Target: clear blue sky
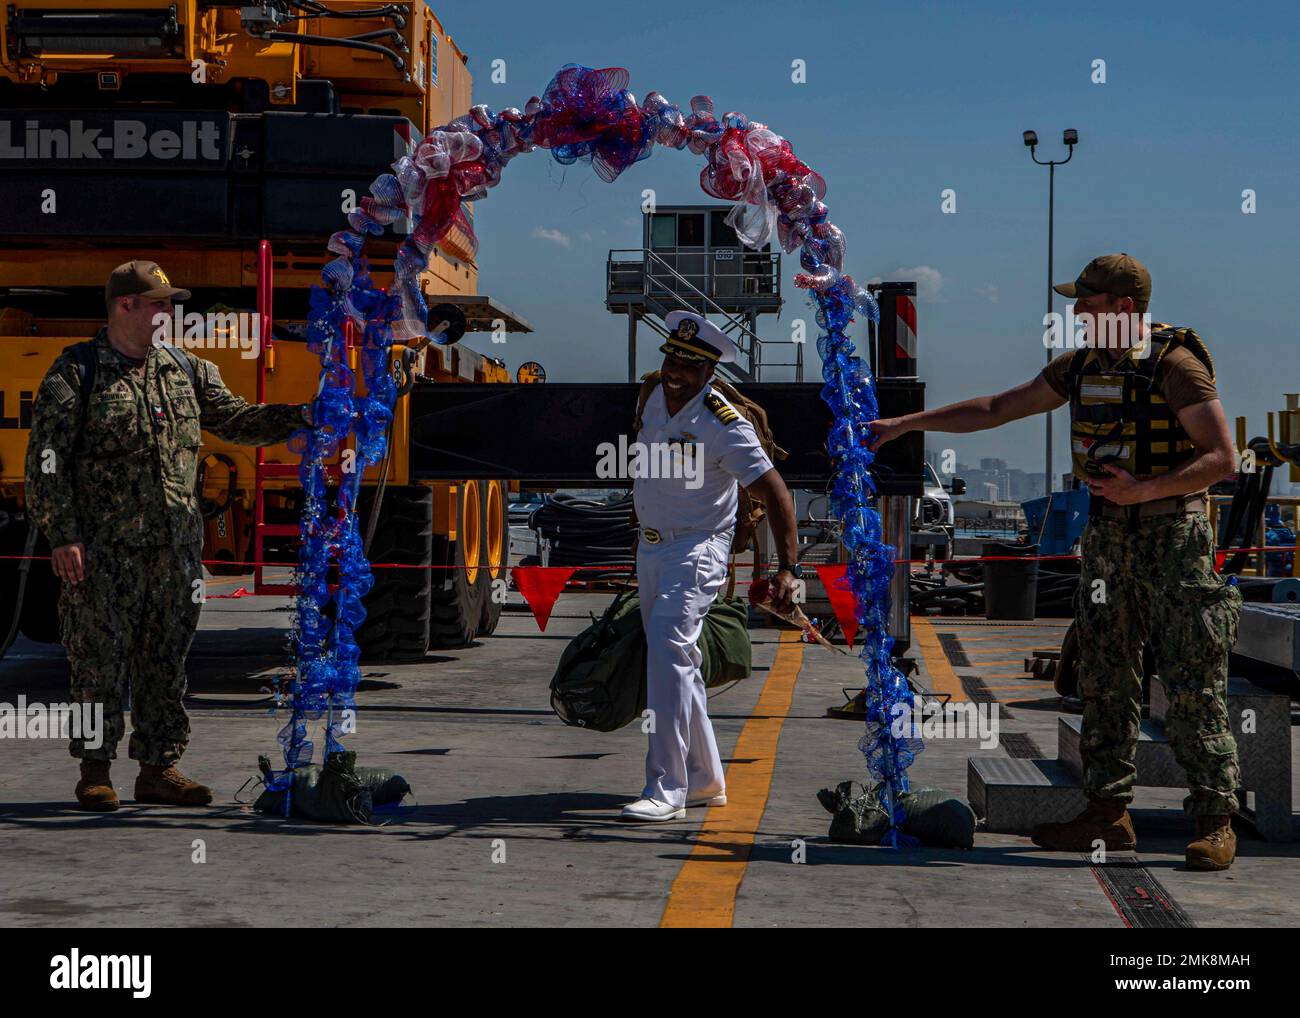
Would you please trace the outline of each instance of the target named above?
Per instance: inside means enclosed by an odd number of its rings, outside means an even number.
[[[1077,128],[1081,140],[1072,163],[1057,172],[1056,277],[1069,280],[1095,254],[1124,250],[1143,260],[1153,273],[1153,317],[1195,327],[1211,345],[1227,414],[1250,416],[1252,433],[1264,430],[1264,411],[1282,406],[1282,392],[1300,390],[1300,350],[1291,309],[1300,262],[1298,117],[1300,17],[1293,3],[889,4],[660,1],[648,4],[493,1],[490,7],[458,1],[434,5],[450,34],[469,55],[476,103],[522,107],[564,63],[627,67],[638,99],[654,88],[685,109],[692,94],[711,94],[718,113],[737,109],[791,140],[797,154],[827,178],[832,219],[849,239],[846,267],[860,281],[910,270],[925,283],[919,314],[921,364],[930,406],[1004,388],[1033,376],[1044,361],[1041,320],[1045,309],[1047,169],[1032,166],[1020,132],[1037,129],[1042,158],[1063,157],[1062,128]],[[659,149],[608,185],[583,164],[563,168],[541,150],[511,162],[500,185],[476,206],[481,287],[531,321],[538,331],[495,347],[476,336],[468,345],[503,356],[512,370],[525,359],[541,360],[552,380],[622,380],[626,374],[625,320],[603,310],[604,264],[608,248],[638,246],[640,191],[652,186],[663,203],[708,201],[698,187],[699,156]],[[994,455],[1028,471],[1043,469],[1040,417],[985,434],[929,439],[932,446],[955,448],[963,461]],[[764,318],[764,331],[788,336],[789,318],[810,315],[789,260],[782,320]],[[1055,473],[1067,469],[1066,417],[1058,411]],[[957,191],[957,215],[940,213],[943,189]],[[1256,190],[1258,213],[1243,215],[1241,192]],[[794,59],[807,61],[807,84],[789,80]],[[1091,82],[1093,60],[1106,61],[1106,84]],[[506,60],[506,83],[490,81],[495,59]],[[640,370],[659,360],[646,335]]]

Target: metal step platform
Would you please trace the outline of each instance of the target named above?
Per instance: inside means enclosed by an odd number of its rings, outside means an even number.
[[[1081,717],[1065,715],[1059,719],[1057,760],[1032,760],[976,755],[968,758],[968,799],[990,832],[1028,834],[1037,823],[1069,819],[1087,804],[1082,790]],[[1290,697],[1260,688],[1241,678],[1229,679],[1228,709],[1237,742],[1244,790],[1240,812],[1267,841],[1289,841],[1298,836],[1292,808]],[[1169,695],[1157,677],[1152,678],[1150,720],[1143,720],[1136,753],[1137,787],[1186,787],[1186,775],[1176,758],[1163,726],[1169,710]]]
[[[1262,836],[1271,841],[1287,841],[1299,836],[1292,812],[1292,759],[1290,701],[1288,696],[1264,689],[1244,679],[1230,677],[1228,684],[1228,708],[1234,736],[1237,744],[1243,787],[1250,794],[1249,801],[1245,795],[1238,811],[1253,823]],[[1151,683],[1150,714],[1152,723],[1161,725],[1161,738],[1169,707],[1168,692],[1157,679]],[[1182,787],[1181,768],[1177,768],[1181,776],[1172,787]]]
[[[1020,759],[989,755],[968,757],[968,800],[976,815],[984,819],[984,829],[994,833],[1028,834],[1038,823],[1069,820],[1086,806],[1086,798],[1078,777],[1057,760]]]
[[[1300,672],[1300,605],[1281,604],[1249,603],[1242,606],[1237,640],[1234,649],[1235,653],[1261,662]]]

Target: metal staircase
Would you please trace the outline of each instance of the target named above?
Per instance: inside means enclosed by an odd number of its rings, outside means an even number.
[[[711,318],[738,346],[737,362],[719,365],[718,370],[735,382],[761,382],[763,368],[790,367],[795,369],[795,381],[803,381],[803,344],[791,341],[763,340],[756,331],[756,313],[750,312],[742,316],[728,311],[716,300],[710,297],[657,253],[648,248],[638,249],[617,249],[610,252],[612,267],[614,255],[640,255],[646,270],[642,276],[645,285],[639,295],[639,308],[627,311],[631,319],[630,334],[634,334],[635,322],[643,322],[664,339],[670,334],[665,324],[666,315],[675,310],[687,310]],[[795,359],[787,362],[764,360],[764,349],[782,345],[795,347]]]

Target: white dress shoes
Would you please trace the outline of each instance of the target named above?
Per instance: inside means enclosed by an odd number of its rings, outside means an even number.
[[[710,796],[689,797],[687,803],[687,807],[719,807],[727,805],[727,798],[724,791]]]
[[[641,822],[658,822],[669,821],[685,817],[685,809],[655,799],[643,798],[624,807],[619,818],[624,821]]]

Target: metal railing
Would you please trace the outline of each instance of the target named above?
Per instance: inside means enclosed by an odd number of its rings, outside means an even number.
[[[692,291],[724,301],[769,298],[780,300],[781,253],[728,249],[636,248],[610,251],[610,269],[607,279],[609,294],[639,294],[657,296],[681,292],[681,281],[689,281]],[[651,263],[651,257],[669,271],[660,275]],[[635,256],[624,260],[614,260],[617,254]]]
[[[748,370],[739,370],[754,381],[760,380],[764,342],[745,320],[730,313],[691,279],[697,279],[706,285],[719,277],[710,273],[683,274],[656,251],[648,248],[635,249],[610,249],[607,261],[607,301],[610,296],[640,296],[648,308],[663,318],[669,310],[688,310],[707,315],[712,314],[723,318],[722,330],[735,341],[739,352],[748,361]],[[771,287],[767,294],[779,298],[779,254],[761,253],[761,257],[769,267],[759,278],[767,279]],[[803,381],[803,344],[787,341],[797,349],[795,361],[771,363],[768,367],[795,367],[797,381]],[[654,319],[646,318],[646,322],[663,337],[668,335],[667,329]],[[641,260],[615,259],[618,254],[637,254]],[[668,286],[667,281],[675,282],[678,286]],[[668,303],[675,303],[679,307],[671,308]],[[780,341],[765,341],[770,345]]]

